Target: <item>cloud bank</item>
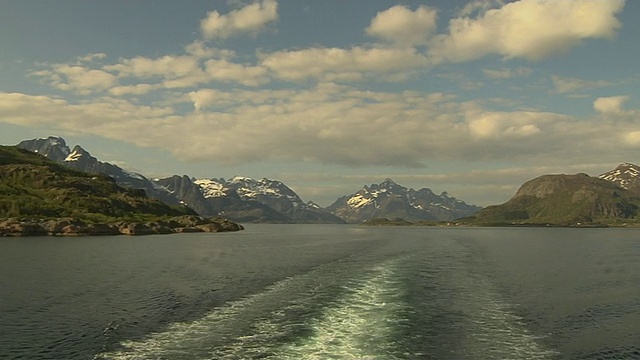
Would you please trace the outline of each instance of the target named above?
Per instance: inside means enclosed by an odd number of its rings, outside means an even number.
[[[384,91],[374,85],[383,82],[396,82],[424,75],[442,65],[476,60],[491,55],[534,62],[564,52],[588,40],[612,38],[621,25],[616,16],[623,8],[624,0],[581,0],[565,1],[527,0],[505,3],[501,1],[476,1],[461,9],[448,23],[447,32],[437,34],[438,10],[425,6],[414,8],[398,5],[377,13],[363,30],[373,41],[344,48],[315,46],[300,49],[256,50],[253,57],[239,56],[233,50],[211,46],[212,40],[221,41],[235,36],[255,34],[279,19],[276,0],[261,0],[227,13],[209,12],[200,24],[201,37],[185,46],[183,53],[151,57],[139,56],[108,61],[105,53],[88,54],[66,64],[48,64],[30,74],[56,89],[74,94],[78,98],[63,100],[57,96],[0,93],[0,121],[21,125],[44,126],[128,141],[141,146],[159,146],[172,151],[179,159],[234,164],[279,160],[355,166],[427,166],[432,161],[460,161],[507,160],[534,163],[542,161],[561,163],[582,155],[602,160],[640,144],[640,127],[627,118],[638,111],[622,109],[627,96],[597,98],[585,109],[594,115],[581,118],[560,113],[515,107],[497,110],[486,100],[463,100],[446,92]],[[503,67],[479,69],[487,79],[500,80],[530,76],[534,70],[526,66]],[[597,88],[601,83],[555,75],[550,82],[558,93],[570,93],[586,85]]]

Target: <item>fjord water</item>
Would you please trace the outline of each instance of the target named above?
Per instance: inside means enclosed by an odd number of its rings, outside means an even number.
[[[465,228],[363,227],[340,225],[247,225],[247,230],[238,233],[165,235],[137,237],[27,238],[0,239],[0,358],[12,359],[640,359],[640,230],[630,229]]]

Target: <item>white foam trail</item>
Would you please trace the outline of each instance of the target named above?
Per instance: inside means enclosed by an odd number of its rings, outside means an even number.
[[[194,352],[209,353],[208,345],[215,340],[224,340],[229,334],[225,332],[238,326],[238,318],[249,316],[257,312],[256,305],[274,296],[278,296],[296,280],[293,276],[277,282],[266,288],[262,292],[248,296],[242,299],[228,303],[207,314],[200,319],[190,322],[182,322],[171,324],[165,331],[153,334],[139,341],[125,341],[121,342],[122,350],[97,354],[94,359],[134,360],[145,359],[164,359],[177,358],[196,359]]]
[[[312,330],[311,335],[291,343],[286,343],[275,349],[268,359],[401,359],[393,354],[395,345],[392,332],[402,320],[398,313],[407,307],[402,300],[403,288],[395,268],[400,259],[395,259],[381,264],[371,269],[367,276],[355,279],[346,285],[347,292],[324,309],[322,316],[308,323]]]
[[[223,306],[193,322],[172,324],[165,331],[153,334],[139,341],[127,341],[120,343],[124,349],[95,355],[94,359],[135,360],[144,359],[312,359],[348,358],[367,359],[396,359],[385,354],[390,350],[392,343],[389,337],[397,311],[403,306],[399,299],[401,292],[400,280],[394,277],[393,267],[397,259],[374,267],[363,275],[352,279],[335,279],[335,269],[322,269],[280,281],[261,292]],[[326,297],[316,280],[327,271],[332,274],[332,282],[345,281],[343,294],[328,304],[316,301],[325,307],[309,317],[297,319],[286,315],[293,310],[305,315],[318,296]]]

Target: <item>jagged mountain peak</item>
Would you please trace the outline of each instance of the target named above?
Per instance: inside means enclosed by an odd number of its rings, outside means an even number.
[[[379,184],[366,185],[355,193],[341,198],[327,208],[332,213],[345,219],[349,222],[356,223],[379,217],[400,218],[411,221],[430,220],[449,220],[470,215],[478,211],[480,207],[469,205],[452,197],[444,191],[440,197],[427,188],[423,188],[417,191],[398,184],[391,179],[387,179]]]
[[[199,212],[209,216],[221,214],[238,221],[265,222],[275,222],[330,223],[344,223],[344,221],[326,211],[314,203],[305,204],[295,192],[282,182],[265,178],[258,179],[242,176],[235,176],[225,181],[225,178],[194,179],[189,181],[173,178],[157,180],[157,182],[165,187]]]
[[[380,185],[383,186],[383,185],[387,186],[391,186],[398,185],[395,181],[390,178],[386,178]]]
[[[413,191],[413,189],[409,189],[403,186],[398,184],[390,178],[386,178],[382,183],[376,184],[364,185],[362,189],[357,192],[358,194],[363,195],[367,195],[375,197],[383,193],[390,194],[403,194],[409,191]]]
[[[38,138],[29,140],[25,140],[16,145],[21,148],[26,149],[44,156],[55,161],[62,161],[70,154],[70,150],[63,138],[58,136],[50,136],[46,138]]]
[[[51,136],[45,139],[41,139],[25,140],[18,144],[18,147],[34,152],[40,153],[50,159],[63,164],[74,169],[91,173],[101,173],[112,177],[119,185],[131,188],[142,189],[150,196],[161,200],[169,204],[177,204],[178,200],[170,196],[169,192],[165,189],[156,185],[150,180],[140,174],[125,170],[116,165],[106,162],[99,161],[80,145],[75,145],[71,151],[62,137]]]
[[[625,189],[640,192],[640,166],[630,163],[626,162],[621,164],[614,169],[608,172],[602,174],[597,177],[612,182],[621,187]]]
[[[38,140],[43,140],[52,146],[67,146],[66,143],[66,142],[62,137],[58,136],[51,135],[46,138],[42,139],[42,138],[35,139]]]

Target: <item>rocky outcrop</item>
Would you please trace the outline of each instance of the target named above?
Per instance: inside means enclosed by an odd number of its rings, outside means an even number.
[[[20,218],[12,218],[0,220],[0,236],[40,236],[44,235],[57,236],[88,236],[111,235],[143,235],[200,232],[220,232],[239,231],[244,229],[241,225],[223,218],[206,218],[195,216],[182,216],[164,220],[145,223],[135,222],[120,222],[111,224],[101,223],[87,223],[81,220],[73,218],[66,218],[43,220]]]

